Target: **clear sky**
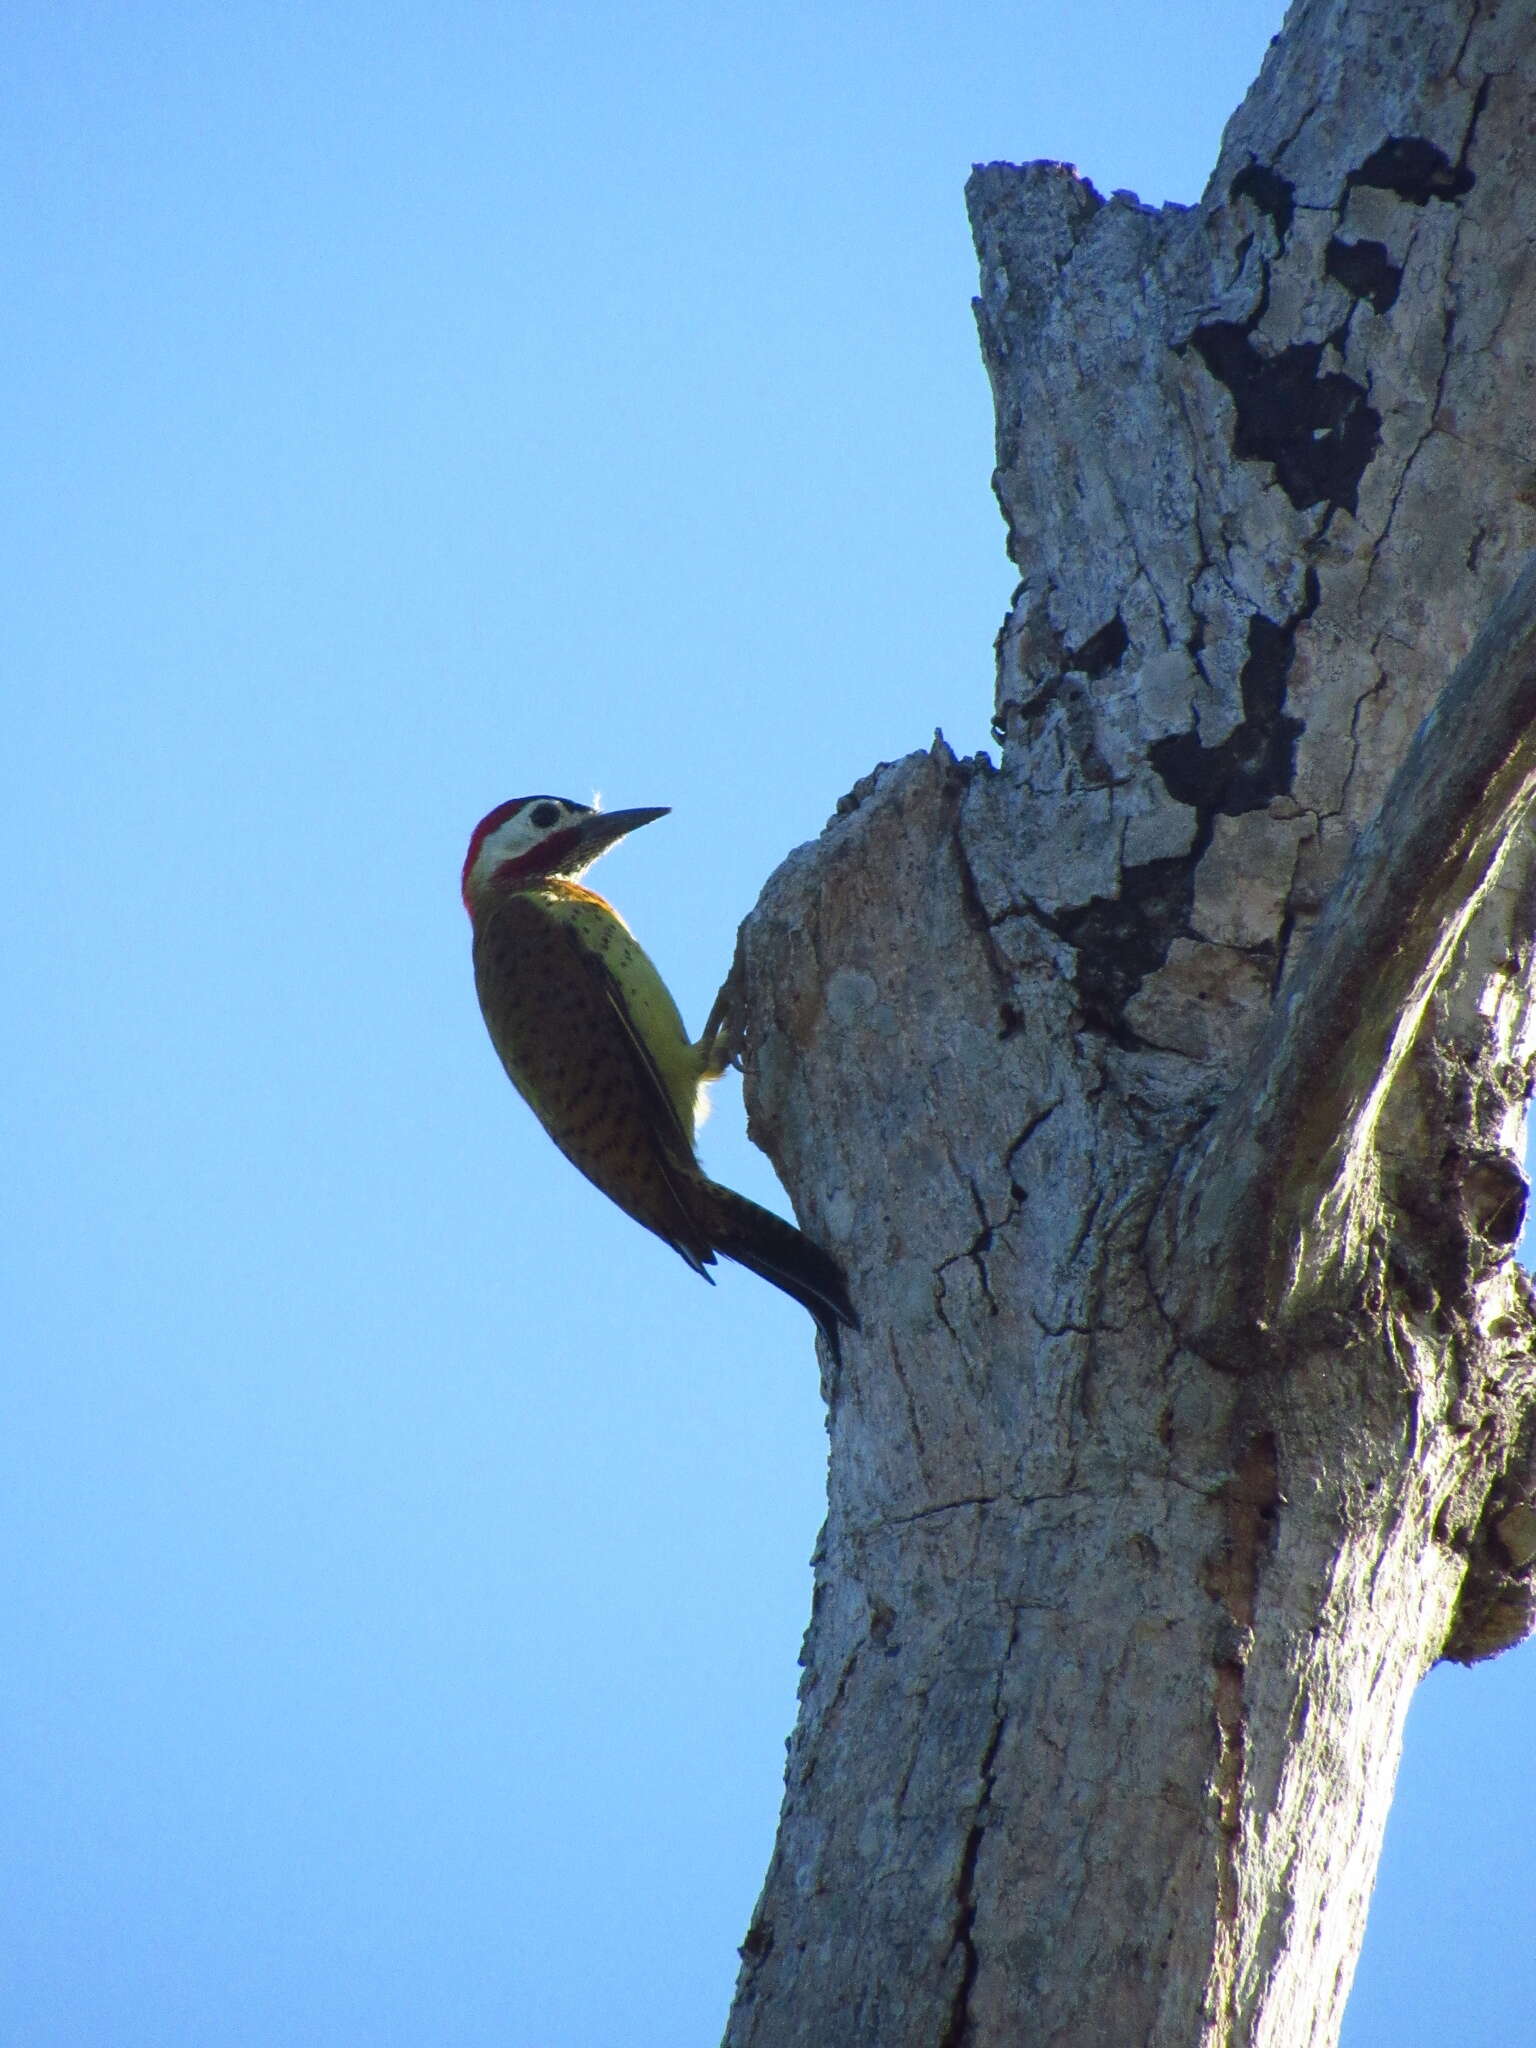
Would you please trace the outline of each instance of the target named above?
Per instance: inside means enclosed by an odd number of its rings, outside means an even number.
[[[693,2048],[716,2041],[772,1836],[825,1476],[809,1321],[739,1270],[709,1290],[563,1165],[500,1076],[474,1006],[456,876],[470,825],[496,800],[531,791],[675,808],[600,871],[698,1023],[764,878],[862,772],[945,731],[962,752],[987,744],[992,639],[1013,582],[989,488],[992,420],[968,308],[975,277],[961,193],[972,160],[1055,156],[1152,201],[1194,199],[1281,11],[1271,0],[930,4],[188,4],[20,0],[5,19],[4,531],[0,551],[9,999],[0,1018],[5,1407],[0,1422],[1,2041],[12,2048]],[[1530,2037],[1536,1662],[1526,1649],[1481,1672],[1435,1674],[1417,1706],[1347,2048]],[[719,1177],[775,1199],[727,1086],[707,1138]]]

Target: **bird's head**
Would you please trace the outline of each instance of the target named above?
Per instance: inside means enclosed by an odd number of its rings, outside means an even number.
[[[481,820],[472,834],[462,873],[462,897],[472,919],[488,892],[505,886],[518,887],[551,875],[576,877],[622,836],[667,814],[667,807],[604,812],[570,800],[539,794],[502,803]]]

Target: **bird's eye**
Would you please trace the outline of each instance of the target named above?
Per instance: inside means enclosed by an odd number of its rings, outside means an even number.
[[[561,814],[559,806],[550,802],[544,802],[535,806],[530,814],[531,821],[539,830],[548,829],[559,821]]]

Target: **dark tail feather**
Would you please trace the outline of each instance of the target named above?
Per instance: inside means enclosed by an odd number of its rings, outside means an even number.
[[[730,1190],[711,1181],[709,1229],[716,1250],[781,1289],[810,1312],[827,1341],[835,1363],[840,1360],[840,1324],[858,1330],[859,1321],[851,1305],[842,1271],[835,1260],[790,1223]]]

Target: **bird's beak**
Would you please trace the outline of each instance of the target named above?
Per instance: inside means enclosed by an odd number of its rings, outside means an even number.
[[[608,812],[595,812],[574,828],[577,837],[576,848],[584,862],[591,860],[620,838],[634,830],[668,815],[670,807],[638,808]]]

